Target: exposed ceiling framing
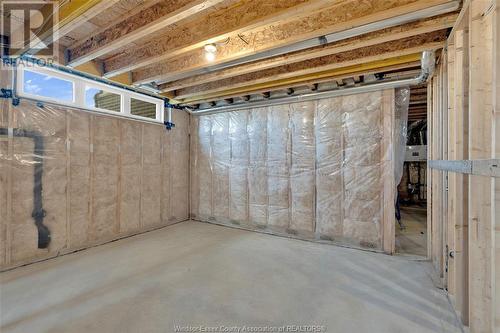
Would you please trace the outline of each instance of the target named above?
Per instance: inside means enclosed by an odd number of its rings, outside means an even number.
[[[410,95],[410,102],[408,114],[408,121],[414,121],[427,119],[427,86],[417,86],[411,88]]]
[[[459,2],[448,0],[166,0],[122,0],[104,1],[61,1],[60,13],[63,19],[59,27],[59,42],[65,54],[65,64],[96,75],[100,75],[122,83],[138,86],[145,85],[170,98],[175,103],[198,105],[231,98],[245,98],[253,94],[268,93],[305,86],[314,88],[326,83],[372,79],[377,75],[417,70],[419,52],[429,49],[441,49],[450,30],[458,16]],[[426,104],[426,95],[419,89],[412,89],[411,117],[418,117]],[[214,61],[208,61],[203,47],[214,42],[218,50]]]
[[[352,50],[376,45],[421,34],[429,33],[440,29],[449,28],[456,17],[454,13],[420,21],[414,23],[378,31],[360,36],[356,38],[351,38],[341,41],[311,48],[305,50],[299,51],[253,63],[240,65],[221,70],[173,81],[167,83],[161,84],[159,88],[163,92],[173,91],[191,86],[215,81],[276,67],[340,53]]]

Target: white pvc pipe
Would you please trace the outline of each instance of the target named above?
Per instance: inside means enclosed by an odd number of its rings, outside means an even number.
[[[301,95],[278,98],[246,103],[216,107],[197,111],[186,108],[187,111],[194,115],[203,115],[247,109],[258,107],[262,107],[285,104],[333,97],[345,95],[356,94],[400,87],[417,85],[426,82],[433,73],[435,69],[435,51],[423,51],[421,59],[421,71],[419,75],[413,78],[393,81],[388,81],[352,87],[342,88],[334,90],[321,92],[311,93]]]
[[[167,107],[167,122],[172,123],[172,107]]]

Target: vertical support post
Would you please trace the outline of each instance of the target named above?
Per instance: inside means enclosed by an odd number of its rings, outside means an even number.
[[[447,211],[447,217],[446,221],[447,231],[447,251],[446,255],[448,264],[447,284],[449,295],[454,299],[456,294],[455,271],[454,248],[455,250],[456,199],[454,195],[458,173],[448,172]],[[446,99],[448,103],[447,112],[448,115],[446,124],[448,136],[447,145],[447,159],[456,159],[456,155],[455,137],[456,133],[454,128],[457,111],[455,107],[455,58],[455,44],[453,40],[448,44],[447,53],[447,92]]]
[[[432,210],[431,219],[431,253],[435,269],[438,273],[441,279],[443,278],[443,270],[444,266],[443,257],[443,250],[444,246],[443,241],[443,220],[442,189],[443,182],[442,179],[442,171],[430,168],[429,173],[431,177],[430,191],[431,197],[430,196]],[[430,115],[431,117],[432,134],[430,142],[432,143],[431,154],[431,159],[442,159],[442,120],[441,116],[442,110],[441,97],[441,87],[440,83],[442,74],[442,65],[432,81],[431,93],[432,95],[432,106]]]
[[[443,61],[440,72],[440,103],[439,107],[440,111],[441,149],[441,159],[447,161],[448,157],[448,105],[448,56],[447,58],[448,51],[444,49],[442,60]],[[450,245],[448,225],[448,171],[440,171],[441,180],[440,189],[442,213],[442,245],[443,245],[441,254],[442,258],[442,266],[443,287],[448,290],[449,255]]]
[[[433,204],[432,186],[434,181],[432,177],[433,176],[432,169],[429,168],[427,163],[426,177],[427,189],[427,258],[434,262],[433,251],[433,247],[432,238],[435,231],[433,227],[432,213],[434,209]],[[434,137],[434,127],[433,116],[434,112],[433,93],[433,84],[434,78],[431,78],[427,86],[427,122],[428,126],[427,135],[428,148],[427,155],[427,160],[431,160],[434,159],[434,153],[433,155],[434,145],[433,141]]]
[[[500,158],[500,10],[499,1],[497,0],[494,3],[492,23],[493,43],[493,108],[494,113],[492,139],[492,153],[493,158]],[[496,332],[500,331],[500,179],[497,178],[493,180],[492,216],[494,223],[493,225],[495,232],[493,236],[494,245],[493,250],[493,258],[492,262],[493,266],[492,272],[493,278],[493,303],[494,329]]]
[[[455,291],[454,304],[461,319],[464,325],[468,325],[469,320],[468,293],[469,286],[468,275],[468,175],[456,173],[450,182],[450,195],[454,203],[452,213],[452,218],[455,229],[453,255],[453,259],[455,267]],[[453,154],[450,158],[456,160],[465,160],[469,158],[468,149],[468,96],[469,92],[468,85],[469,74],[468,45],[468,9],[463,20],[453,36],[454,42],[455,61],[454,70],[454,112],[453,123],[451,123],[453,133]]]
[[[495,3],[489,0],[472,0],[470,4],[469,29],[470,72],[469,111],[469,159],[490,159],[492,155],[493,100],[492,95],[493,52],[492,48],[493,42],[492,34],[493,18]],[[469,324],[471,332],[494,332],[494,327],[492,282],[493,245],[492,192],[494,181],[491,177],[469,175],[469,182],[469,298],[470,302],[469,311]]]

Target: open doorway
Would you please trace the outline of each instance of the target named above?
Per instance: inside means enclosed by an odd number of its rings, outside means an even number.
[[[418,86],[410,90],[410,98],[408,115],[407,138],[403,170],[401,181],[398,186],[398,203],[396,209],[396,215],[398,222],[396,226],[396,252],[400,254],[421,256],[425,257],[427,253],[427,141],[427,87],[423,86]]]

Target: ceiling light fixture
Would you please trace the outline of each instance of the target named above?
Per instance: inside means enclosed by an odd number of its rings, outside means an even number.
[[[216,44],[208,44],[204,46],[204,52],[206,60],[210,62],[214,61],[216,57],[217,52],[217,48]]]

